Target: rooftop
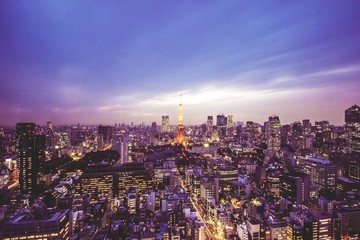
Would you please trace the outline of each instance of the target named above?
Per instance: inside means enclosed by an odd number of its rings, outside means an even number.
[[[325,165],[329,165],[331,164],[330,160],[318,158],[313,157],[309,157],[307,160],[317,164]]]

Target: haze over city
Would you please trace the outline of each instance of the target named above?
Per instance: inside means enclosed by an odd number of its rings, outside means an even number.
[[[277,114],[284,123],[307,118],[311,120],[328,120],[333,124],[344,124],[344,109],[359,102],[360,76],[360,30],[360,1],[301,1],[295,2],[273,1],[250,2],[238,1],[180,1],[176,2],[162,1],[112,1],[106,2],[92,1],[0,1],[0,77],[2,85],[0,92],[1,124],[12,124],[23,121],[41,122],[52,121],[56,124],[79,123],[133,123],[160,121],[162,115],[169,115],[171,124],[177,124],[179,93],[183,94],[184,124],[198,124],[206,122],[206,116],[222,113],[234,115],[236,121],[254,120],[262,123],[272,114]]]

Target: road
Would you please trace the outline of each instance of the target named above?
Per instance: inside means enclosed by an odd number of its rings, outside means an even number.
[[[7,185],[8,189],[9,190],[13,190],[19,187],[19,181],[14,181],[16,182],[9,183],[8,187]]]
[[[196,200],[190,195],[190,200],[192,204],[192,205],[197,212],[198,213],[197,215],[199,219],[203,222],[205,227],[207,238],[213,240],[224,239],[220,236],[219,236],[213,228],[213,226],[208,224],[208,222],[203,218],[201,209],[200,208],[198,205]],[[185,185],[183,180],[181,177],[180,180],[182,188],[186,191]]]

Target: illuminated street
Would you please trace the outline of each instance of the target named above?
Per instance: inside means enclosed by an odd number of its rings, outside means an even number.
[[[197,214],[199,218],[204,224],[206,231],[206,232],[208,239],[217,240],[223,239],[223,233],[221,232],[216,232],[216,231],[213,226],[213,225],[206,221],[202,215],[203,215],[203,213],[200,209],[200,206],[198,206],[197,201],[193,199],[193,197],[190,193],[190,200],[193,206],[197,212],[199,214]],[[181,180],[181,185],[184,190],[186,189],[182,178]]]

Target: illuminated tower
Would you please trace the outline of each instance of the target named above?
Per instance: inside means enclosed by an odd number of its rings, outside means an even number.
[[[174,144],[181,144],[185,147],[187,147],[188,143],[186,137],[185,137],[183,121],[182,107],[181,98],[181,93],[180,95],[179,113],[178,131],[176,139],[174,140]]]

